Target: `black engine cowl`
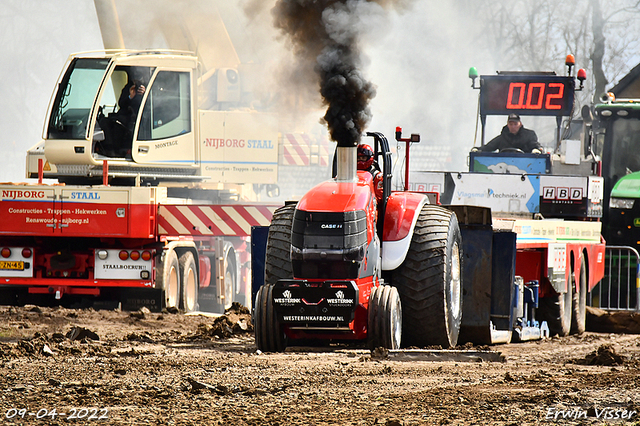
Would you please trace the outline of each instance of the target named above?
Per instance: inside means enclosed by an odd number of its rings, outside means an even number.
[[[361,210],[342,212],[309,212],[296,209],[294,214],[291,239],[291,258],[294,278],[312,278],[353,279],[357,278],[361,263],[364,259],[368,243],[367,238],[367,221],[365,212]]]

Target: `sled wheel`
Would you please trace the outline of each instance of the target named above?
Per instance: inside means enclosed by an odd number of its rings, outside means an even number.
[[[572,285],[569,285],[566,292],[562,294],[557,293],[551,296],[540,299],[538,311],[540,320],[546,320],[548,325],[550,336],[558,335],[559,336],[566,336],[569,334],[571,325],[572,289]]]
[[[572,274],[573,287],[572,306],[571,328],[570,331],[571,334],[581,334],[585,332],[586,316],[587,277],[585,256],[583,254],[581,261],[579,278],[577,282],[576,279],[575,274]]]
[[[180,256],[179,261],[179,268],[181,276],[182,288],[181,307],[186,313],[197,311],[198,309],[198,295],[199,283],[196,265],[192,251],[187,251]]]
[[[274,284],[281,279],[289,279],[293,277],[293,272],[290,255],[291,237],[291,232],[293,221],[293,216],[295,209],[295,204],[289,204],[278,209],[273,213],[271,224],[269,228],[266,247],[265,270],[265,284]]]
[[[156,275],[157,279],[161,280],[158,286],[163,290],[164,307],[168,309],[172,308],[176,309],[179,308],[180,294],[180,268],[177,255],[174,250],[168,249],[164,254],[164,259],[158,261]]]
[[[456,215],[452,212],[439,206],[424,205],[417,220],[409,249],[405,259],[398,269],[393,273],[392,282],[398,291],[402,305],[402,322],[405,326],[402,331],[402,345],[407,346],[418,346],[439,345],[445,348],[454,347],[457,343],[462,316],[462,251],[461,235]]]
[[[254,314],[255,320],[255,339],[257,348],[264,352],[281,352],[285,350],[287,341],[280,323],[277,319],[274,309],[273,310],[272,295],[273,285],[269,284],[265,284],[259,290],[257,294]]]

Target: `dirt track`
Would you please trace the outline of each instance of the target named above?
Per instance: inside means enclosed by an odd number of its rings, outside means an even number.
[[[256,351],[248,315],[233,313],[222,319],[168,314],[0,306],[0,412],[6,424],[83,424],[99,422],[105,424],[218,425],[313,424],[366,425],[471,424],[518,425],[554,422],[561,424],[640,424],[640,377],[637,372],[640,356],[640,336],[587,333],[583,336],[482,348],[502,352],[506,362],[403,361],[373,356],[363,348],[293,348],[282,354],[261,354]],[[609,419],[616,416],[627,416],[626,420]]]

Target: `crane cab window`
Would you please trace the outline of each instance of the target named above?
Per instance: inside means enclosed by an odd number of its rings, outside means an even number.
[[[138,140],[157,140],[177,136],[191,131],[191,105],[190,74],[186,72],[160,71],[153,82],[143,109],[138,135]]]
[[[80,58],[75,58],[68,68],[58,87],[52,106],[46,137],[50,139],[85,139],[90,112],[95,98],[104,76],[105,71],[109,63],[108,59]]]

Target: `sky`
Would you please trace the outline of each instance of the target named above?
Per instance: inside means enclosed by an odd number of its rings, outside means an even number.
[[[4,83],[0,86],[0,98],[4,103],[0,117],[0,126],[3,130],[0,136],[0,182],[25,182],[26,151],[41,140],[43,126],[49,101],[60,72],[69,54],[73,52],[103,48],[93,1],[87,0],[3,0],[0,10],[0,40],[0,77]]]
[[[362,27],[363,73],[375,85],[377,94],[370,104],[372,118],[366,130],[383,132],[391,140],[396,126],[401,126],[406,134],[421,133],[420,150],[433,149],[452,153],[440,167],[450,170],[466,170],[467,153],[475,143],[478,91],[472,89],[468,73],[469,67],[475,66],[481,74],[495,74],[495,69],[489,59],[476,48],[469,29],[475,24],[461,18],[449,1],[415,0],[411,8],[403,11],[391,8],[380,13],[362,17],[354,24]],[[3,154],[0,158],[0,182],[25,182],[25,159],[27,150],[41,140],[43,126],[50,97],[68,55],[74,52],[103,49],[103,45],[93,0],[4,0],[0,15],[0,30],[2,34],[0,74],[4,83],[0,90],[5,107],[0,119],[3,131],[0,140]],[[287,44],[273,28],[269,8],[275,0],[211,0],[219,5],[230,36],[237,45],[240,60],[269,61],[263,72],[277,74],[292,55],[283,47]],[[190,2],[170,2],[164,5],[160,1],[140,0],[117,0],[123,31],[127,31],[131,39],[146,34],[153,23],[144,21],[145,8],[153,7],[166,12],[167,17]],[[498,133],[504,122],[488,122],[487,138]],[[251,6],[251,18],[234,7],[237,3]],[[146,37],[144,43],[162,43],[158,37]],[[126,47],[164,47],[146,44]],[[316,123],[322,115],[318,113],[310,119]]]

